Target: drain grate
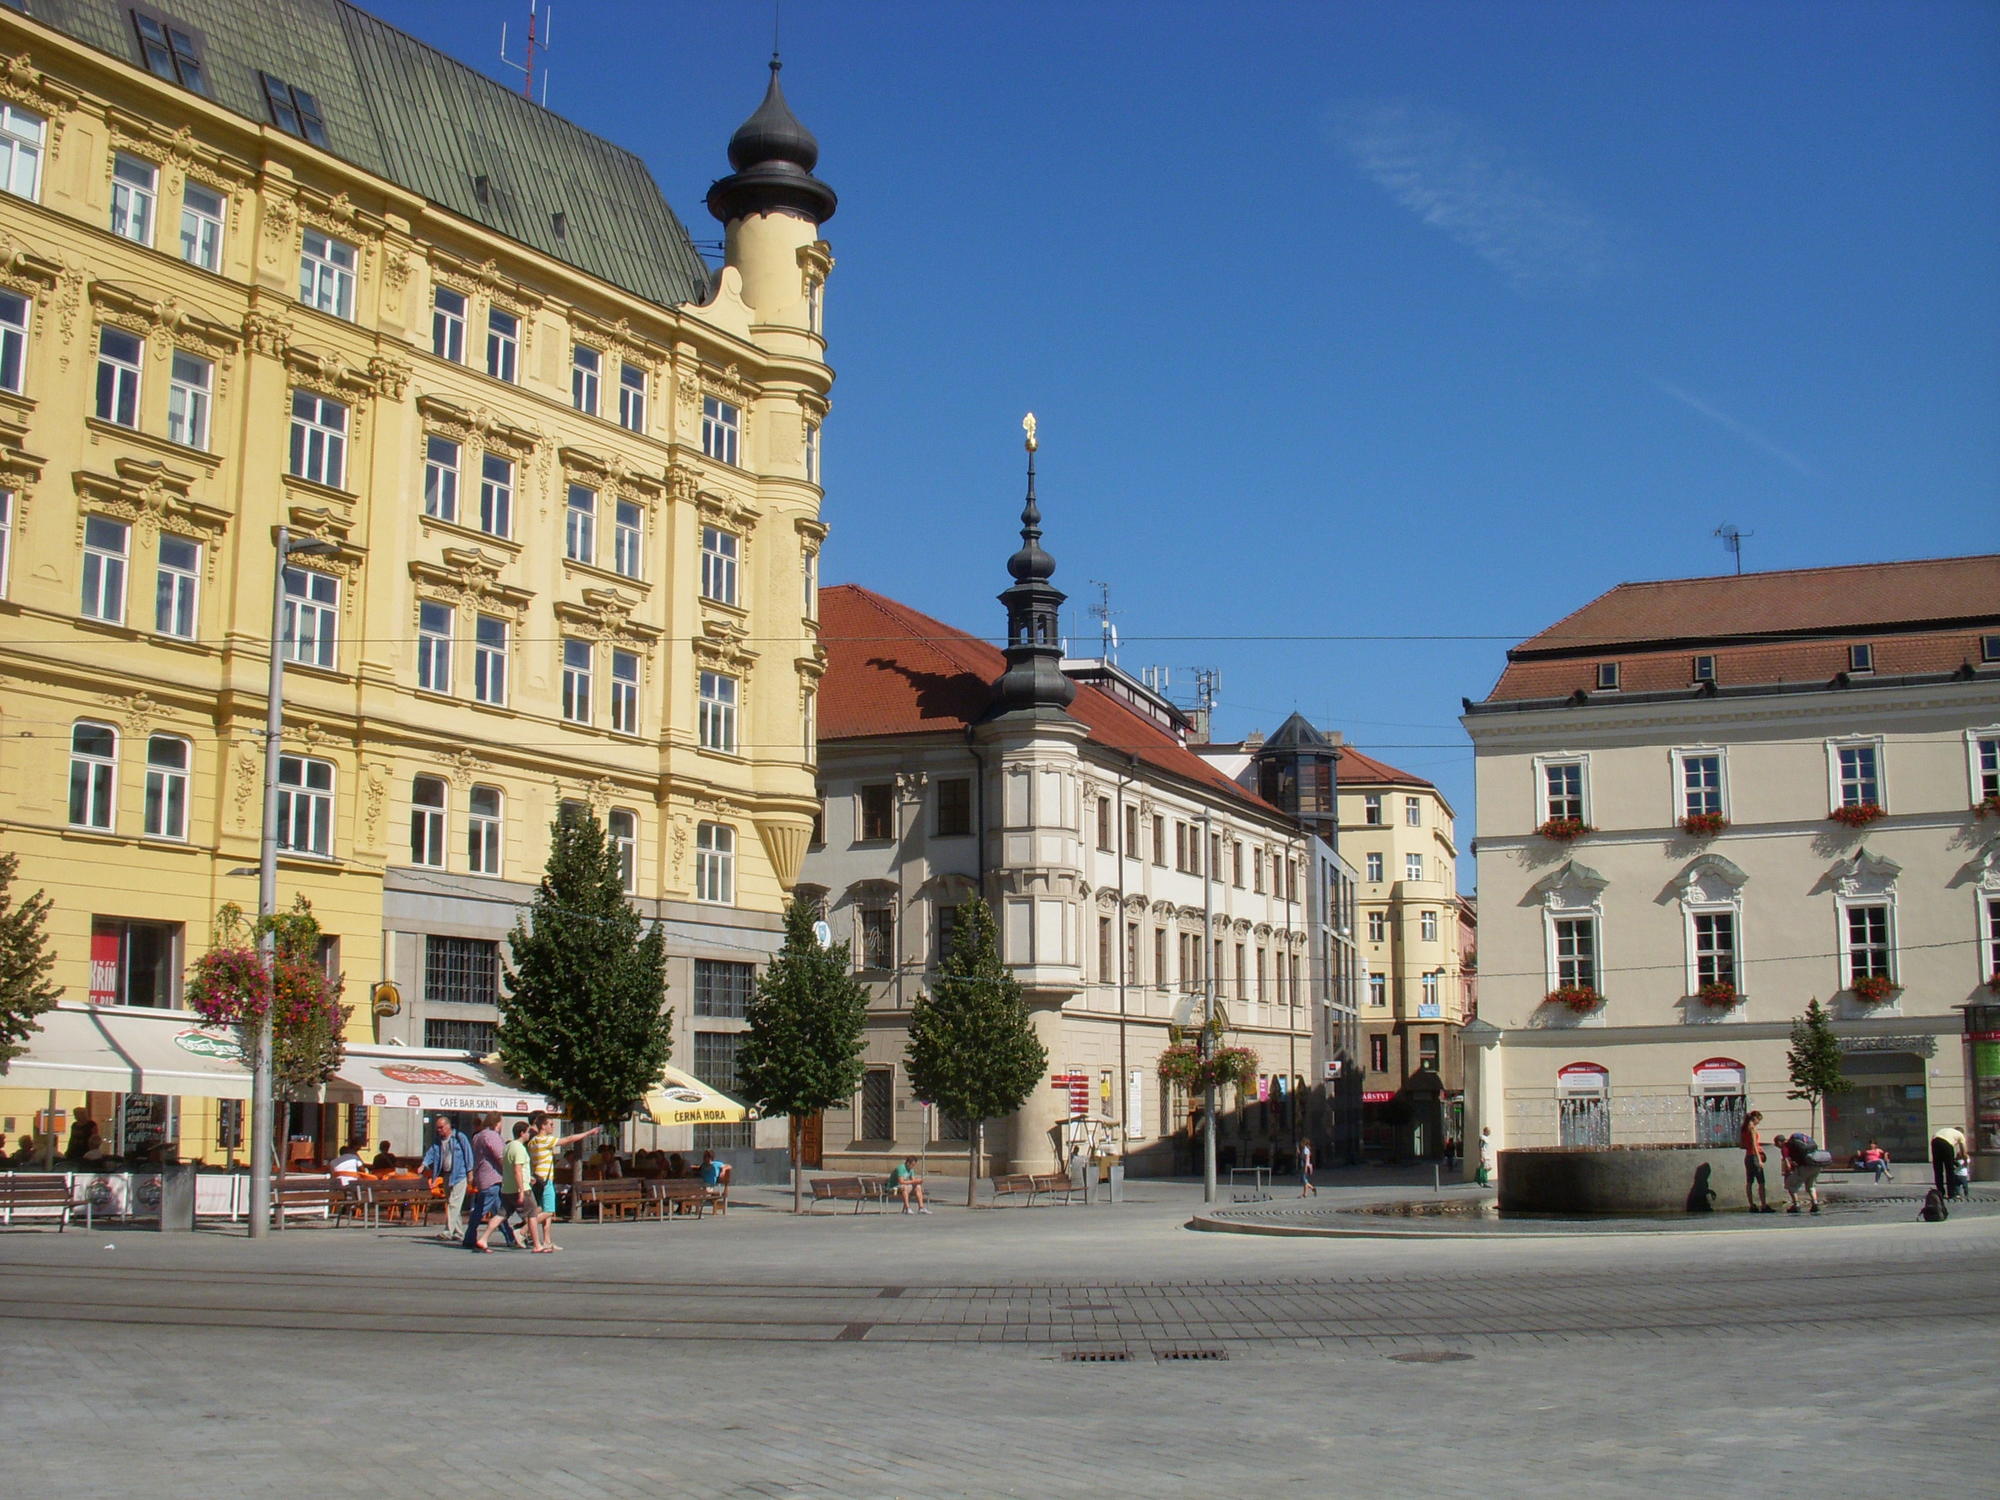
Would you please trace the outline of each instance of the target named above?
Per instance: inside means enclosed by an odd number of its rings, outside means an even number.
[[[1063,1351],[1061,1357],[1065,1362],[1084,1363],[1105,1363],[1128,1362],[1133,1358],[1130,1349],[1073,1349]]]
[[[1385,1357],[1396,1362],[1419,1364],[1429,1364],[1468,1361],[1474,1359],[1473,1355],[1459,1351],[1433,1350],[1392,1354]]]
[[[1225,1361],[1229,1357],[1226,1350],[1219,1348],[1187,1348],[1177,1349],[1155,1350],[1155,1358],[1159,1361]]]

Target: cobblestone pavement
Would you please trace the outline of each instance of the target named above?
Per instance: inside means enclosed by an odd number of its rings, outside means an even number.
[[[1315,1493],[1606,1495],[1642,1485],[1724,1495],[1877,1496],[1936,1481],[1968,1495],[1982,1488],[2000,1355],[2000,1219],[1889,1227],[1825,1219],[1771,1234],[1437,1241],[1274,1239],[1187,1233],[1198,1193],[1147,1183],[1129,1204],[792,1219],[768,1193],[715,1222],[569,1227],[561,1256],[468,1255],[411,1230],[301,1229],[255,1245],[233,1234],[0,1232],[0,1401],[10,1493],[67,1495],[472,1494],[522,1480],[552,1495],[1160,1495],[1312,1486]],[[1357,1203],[1383,1194],[1371,1186],[1321,1195]]]

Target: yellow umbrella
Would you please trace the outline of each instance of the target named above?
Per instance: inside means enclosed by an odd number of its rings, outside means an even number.
[[[684,1125],[740,1122],[755,1116],[750,1108],[709,1085],[669,1067],[664,1070],[660,1084],[645,1096],[643,1107],[656,1125]]]

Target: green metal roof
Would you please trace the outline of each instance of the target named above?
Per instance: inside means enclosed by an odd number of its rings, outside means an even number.
[[[248,118],[271,123],[260,71],[316,96],[331,153],[468,219],[658,305],[705,300],[711,273],[641,159],[342,0],[167,0],[145,6],[197,36],[210,99]],[[118,0],[33,0],[33,19],[143,68],[129,5]],[[556,234],[557,213],[564,215],[565,235]],[[483,203],[475,182],[488,182]]]

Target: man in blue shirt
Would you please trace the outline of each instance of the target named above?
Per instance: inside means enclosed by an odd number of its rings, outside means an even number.
[[[457,1240],[463,1237],[465,1203],[468,1177],[472,1168],[472,1154],[468,1140],[456,1131],[450,1118],[441,1114],[435,1120],[435,1141],[425,1154],[420,1165],[420,1174],[429,1179],[443,1182],[447,1216],[446,1239]]]

